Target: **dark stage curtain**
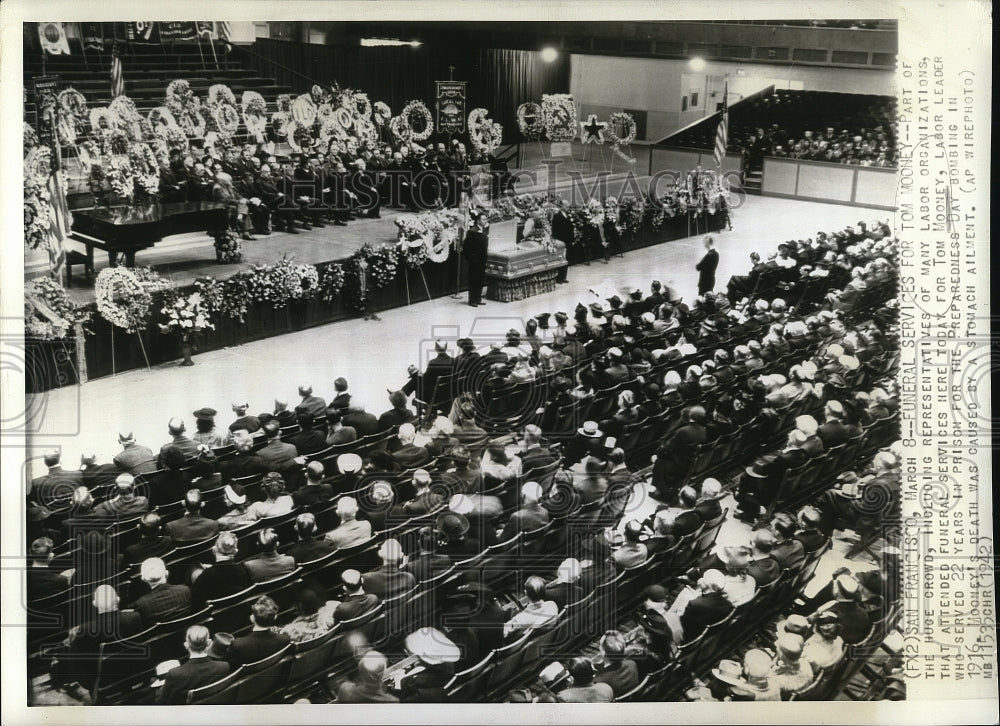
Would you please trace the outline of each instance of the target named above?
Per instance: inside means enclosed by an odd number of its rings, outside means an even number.
[[[541,60],[538,52],[533,51],[506,49],[482,49],[479,54],[478,74],[470,85],[471,108],[480,106],[491,110],[491,117],[503,124],[505,131],[505,140],[512,141],[517,133],[516,109],[520,104],[529,101],[540,103],[543,94],[568,93],[570,84],[570,67],[568,54],[562,53],[555,61],[548,63]]]

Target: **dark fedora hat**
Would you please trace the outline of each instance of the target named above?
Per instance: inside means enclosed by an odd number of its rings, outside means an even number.
[[[202,420],[213,420],[217,413],[215,409],[208,407],[204,407],[193,412],[194,418]]]
[[[436,529],[443,535],[450,538],[459,537],[463,536],[469,530],[470,526],[468,519],[464,515],[453,512],[447,511],[438,515],[435,522]]]

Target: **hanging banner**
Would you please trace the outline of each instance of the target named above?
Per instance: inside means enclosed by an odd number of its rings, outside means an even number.
[[[104,47],[103,22],[80,22],[80,32],[84,50],[95,50],[102,51]]]
[[[156,21],[130,21],[126,23],[126,36],[128,41],[137,44],[160,44],[160,38]]]
[[[159,32],[159,38],[163,41],[194,40],[197,35],[196,21],[162,21],[157,23],[157,27]]]
[[[70,55],[70,50],[63,22],[40,22],[38,25],[39,36],[43,52],[55,55],[64,54]]]
[[[51,146],[53,141],[53,129],[52,112],[56,105],[59,80],[59,76],[55,75],[48,76],[38,76],[33,79],[34,96],[36,113],[36,128],[40,143]]]
[[[466,81],[437,81],[436,109],[437,113],[437,129],[439,133],[454,134],[463,134],[466,129]]]
[[[199,35],[208,35],[214,37],[215,31],[215,25],[214,21],[195,21],[196,27],[196,33]]]

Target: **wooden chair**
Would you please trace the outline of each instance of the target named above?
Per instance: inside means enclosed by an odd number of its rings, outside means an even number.
[[[277,652],[256,662],[243,665],[242,670],[243,676],[236,689],[236,704],[250,704],[267,703],[270,696],[282,688],[285,684],[292,660],[290,654],[292,647],[290,643]]]
[[[197,688],[188,691],[186,702],[189,705],[233,705],[237,703],[236,696],[238,686],[243,674],[242,666],[221,679],[211,684]]]

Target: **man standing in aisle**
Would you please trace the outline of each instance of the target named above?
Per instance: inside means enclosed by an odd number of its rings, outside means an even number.
[[[472,226],[465,234],[462,253],[468,263],[468,278],[469,292],[468,305],[477,306],[486,304],[482,299],[482,291],[485,280],[485,273],[488,244],[488,236],[483,225],[483,210],[469,210]]]
[[[719,260],[718,252],[714,248],[714,240],[712,236],[707,236],[704,240],[704,246],[706,250],[706,254],[696,266],[696,270],[699,272],[698,291],[698,295],[703,295],[714,290],[715,284],[715,275]]]

